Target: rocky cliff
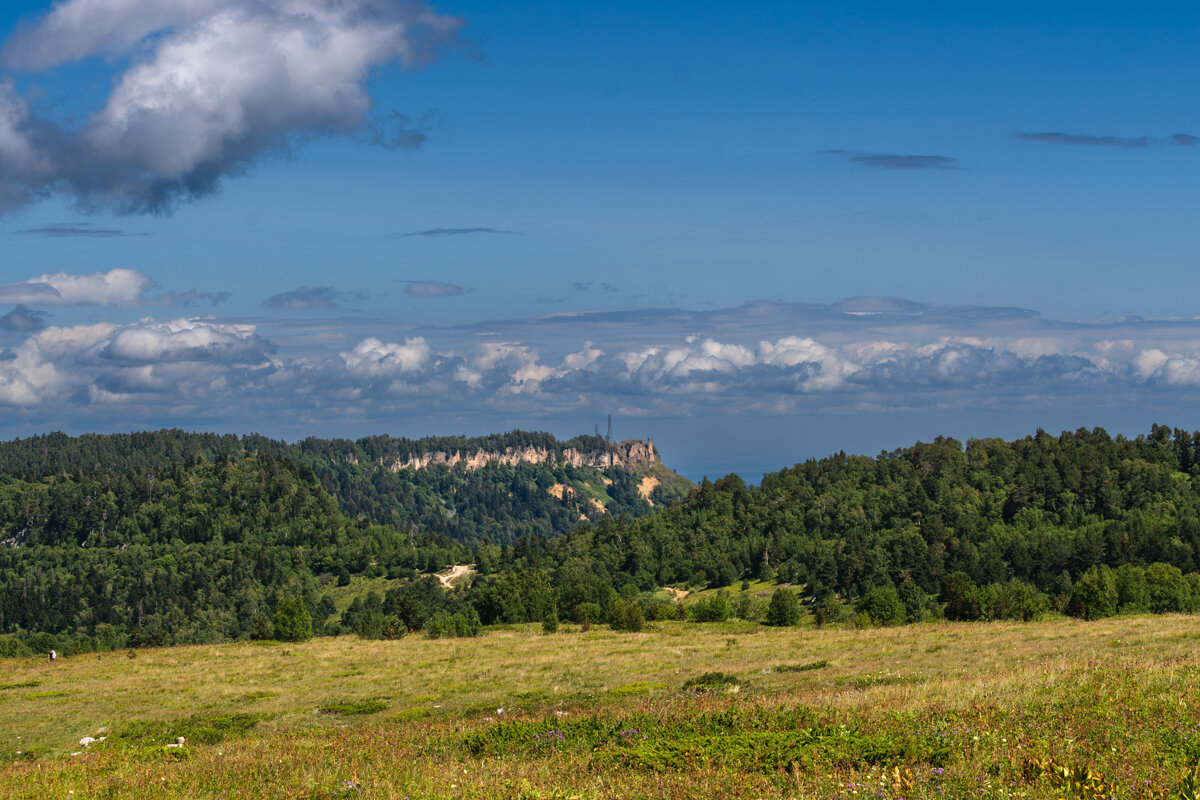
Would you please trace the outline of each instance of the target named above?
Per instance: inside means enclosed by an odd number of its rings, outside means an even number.
[[[629,470],[652,467],[660,460],[652,440],[626,440],[609,444],[606,449],[586,452],[575,448],[568,448],[560,450],[541,447],[507,448],[503,451],[479,451],[429,452],[395,460],[387,466],[394,472],[406,469],[423,469],[439,466],[445,466],[472,471],[491,464],[516,465],[524,463],[593,467],[597,469],[620,468]]]

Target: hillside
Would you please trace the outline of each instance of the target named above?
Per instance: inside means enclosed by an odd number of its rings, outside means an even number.
[[[318,590],[337,575],[364,574],[415,575],[470,556],[463,544],[345,518],[308,469],[266,454],[233,459],[222,454],[215,461],[168,467],[157,472],[99,473],[31,479],[0,475],[0,633],[19,631],[59,635],[58,649],[212,641],[249,636],[267,626],[282,598],[302,597],[321,623],[325,616]],[[49,651],[56,639],[29,642],[36,650]]]
[[[294,445],[264,438],[162,431],[123,435],[69,437],[56,434],[0,444],[0,634],[13,634],[40,653],[271,636],[271,623],[282,600],[301,598],[318,634],[339,630],[338,603],[361,598],[347,622],[359,632],[380,632],[385,610],[397,625],[419,628],[435,616],[462,611],[465,602],[416,579],[452,564],[476,564],[484,574],[506,569],[537,540],[561,535],[581,521],[606,515],[641,516],[683,494],[689,484],[662,465],[652,444],[583,437],[561,443],[548,434],[519,432],[478,438],[308,440]],[[374,588],[389,599],[358,614],[363,597]]]
[[[309,469],[344,515],[402,529],[439,534],[463,543],[513,543],[524,536],[553,537],[567,532],[579,523],[602,515],[639,517],[684,496],[692,484],[665,467],[652,443],[633,441],[611,443],[592,435],[561,441],[546,433],[520,431],[479,437],[429,437],[416,440],[377,435],[356,440],[309,438],[294,444],[255,435],[237,436],[165,430],[130,434],[69,436],[59,433],[0,443],[0,473],[30,479],[57,476],[139,473],[149,474],[173,467],[256,454],[284,458]]]
[[[392,638],[423,629],[435,636],[477,634],[481,625],[570,620],[639,628],[646,620],[739,618],[785,626],[810,618],[821,624],[892,625],[931,619],[1033,619],[1053,610],[1091,619],[1123,613],[1200,611],[1200,435],[1156,425],[1146,437],[1112,437],[1102,430],[1036,434],[1015,441],[939,439],[871,457],[838,454],[779,471],[752,488],[733,475],[697,487],[681,502],[663,503],[663,486],[673,479],[658,461],[599,469],[576,460],[621,455],[596,438],[561,443],[534,433],[437,443],[388,440],[279,442],[161,432],[145,440],[96,437],[48,444],[26,476],[0,474],[0,633],[17,633],[19,641],[0,638],[0,648],[86,650],[129,644],[211,641],[271,635],[269,622],[284,602],[300,597],[316,633],[352,632],[368,638]],[[340,512],[352,500],[376,502],[407,523],[398,528]],[[429,575],[449,564],[472,565],[471,575],[449,590]],[[790,588],[773,618],[765,602],[780,586]],[[683,608],[662,586],[696,589]],[[555,537],[602,503],[607,512]],[[84,468],[87,459],[126,467],[126,472]],[[647,515],[616,515],[623,506]],[[35,453],[29,441],[11,445]]]
[[[958,572],[981,586],[1017,580],[1053,597],[1068,598],[1076,581],[1092,568],[1164,564],[1171,568],[1172,593],[1200,595],[1200,579],[1187,589],[1180,574],[1200,571],[1200,434],[1156,425],[1149,435],[1128,439],[1097,429],[1051,435],[1042,431],[1012,442],[994,439],[959,441],[942,438],[870,457],[840,453],[766,475],[759,487],[748,487],[735,474],[700,486],[683,502],[645,519],[626,521],[601,520],[551,544],[539,563],[552,573],[575,572],[600,576],[617,587],[629,584],[643,590],[672,583],[721,587],[751,577],[805,585],[808,595],[860,598],[876,587],[899,587],[909,581],[931,596],[942,591],[944,578]],[[1145,590],[1133,587],[1132,607],[1146,607]]]
[[[932,625],[886,630],[776,629],[758,632],[743,622],[706,626],[664,622],[642,635],[566,626],[553,636],[526,628],[490,632],[481,639],[368,641],[343,636],[296,644],[238,643],[79,656],[51,665],[43,659],[7,660],[0,695],[0,794],[6,798],[129,797],[258,800],[266,798],[694,798],[1031,798],[1187,798],[1180,784],[1195,763],[1195,711],[1200,705],[1199,619],[1174,616],[1100,621]],[[1090,774],[1086,793],[1055,777],[1055,765]]]

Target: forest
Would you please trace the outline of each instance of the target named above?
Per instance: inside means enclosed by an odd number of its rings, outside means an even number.
[[[931,618],[968,619],[1029,618],[1052,611],[1092,618],[1125,612],[1192,611],[1200,607],[1200,433],[1154,425],[1149,434],[1128,439],[1099,429],[1035,434],[1014,441],[937,439],[869,457],[840,453],[771,473],[753,487],[734,475],[700,484],[683,498],[639,505],[633,474],[608,470],[611,513],[579,523],[544,510],[565,503],[547,491],[548,482],[604,483],[563,466],[531,465],[479,469],[368,470],[351,463],[374,464],[399,439],[285,443],[171,432],[110,437],[45,437],[0,446],[0,630],[10,647],[104,647],[262,637],[291,626],[283,601],[318,635],[351,632],[378,639],[423,630],[432,635],[474,635],[483,624],[573,620],[635,629],[648,620],[683,616],[700,621],[736,616],[788,625],[810,612],[816,623],[896,624]],[[394,579],[387,591],[365,593],[339,614],[329,589],[374,576]],[[472,563],[477,571],[469,586],[447,591],[428,574],[452,563]],[[709,590],[683,605],[663,597],[662,586]],[[744,591],[751,581],[764,582],[775,591],[769,603]],[[387,482],[400,474],[408,493]]]
[[[669,584],[720,587],[753,578],[800,586],[812,605],[830,597],[860,601],[882,592],[933,597],[931,612],[964,619],[1027,615],[1044,606],[1088,616],[1125,610],[1190,610],[1200,604],[1200,492],[1200,434],[1155,424],[1149,434],[1132,439],[1084,429],[1053,436],[1043,431],[1016,441],[938,439],[870,457],[836,454],[766,475],[758,487],[748,487],[736,474],[702,484],[683,502],[639,520],[599,520],[539,549],[524,565],[549,570],[561,587],[580,575],[620,588],[625,595]],[[1092,608],[1081,599],[1094,590],[1101,593],[1100,607]]]
[[[571,448],[585,454],[603,453],[608,446],[603,436],[582,436],[561,442],[549,433],[520,431],[477,437],[448,436],[417,439],[375,436],[354,440],[309,438],[293,444],[256,435],[239,436],[165,430],[128,434],[69,436],[57,433],[0,443],[0,473],[33,481],[50,477],[82,480],[87,476],[136,473],[143,476],[217,459],[261,455],[284,459],[308,469],[346,516],[400,529],[434,532],[463,543],[512,543],[524,536],[553,537],[570,531],[594,509],[593,498],[611,515],[640,516],[683,496],[692,484],[659,464],[653,473],[661,479],[648,501],[637,492],[644,471],[575,467],[556,463],[508,465],[490,464],[478,470],[422,469],[393,470],[387,465],[426,453],[489,452],[534,448],[556,454]],[[556,483],[572,489],[567,499],[553,497],[548,490]]]

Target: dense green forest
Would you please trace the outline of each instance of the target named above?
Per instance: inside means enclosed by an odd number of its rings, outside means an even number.
[[[282,599],[301,596],[320,633],[334,610],[326,591],[355,577],[413,578],[453,563],[498,563],[513,543],[562,535],[603,505],[607,513],[636,516],[683,494],[689,484],[658,464],[638,470],[577,467],[561,463],[490,464],[475,470],[444,467],[392,470],[389,465],[418,454],[539,449],[554,454],[570,448],[589,455],[608,452],[604,438],[588,436],[561,442],[549,434],[518,431],[485,437],[442,437],[413,440],[379,436],[354,441],[310,439],[294,444],[258,437],[165,431],[72,437],[59,433],[0,443],[0,633],[44,633],[41,649],[48,649],[54,636],[89,640],[79,646],[193,642],[258,635],[268,630]],[[408,592],[408,623],[417,626],[457,609],[433,578]],[[645,474],[661,479],[648,501],[639,493],[638,483]],[[350,614],[349,621],[371,627],[373,617]]]
[[[1200,563],[1200,434],[1155,425],[1148,437],[1110,437],[1102,428],[1052,435],[1043,431],[1016,441],[939,439],[871,457],[838,454],[766,475],[759,487],[749,487],[735,475],[700,485],[686,501],[642,520],[599,520],[541,548],[531,564],[559,576],[589,573],[618,588],[628,585],[644,590],[667,584],[727,586],[750,576],[803,585],[814,600],[834,592],[845,598],[862,598],[877,588],[912,584],[926,594],[940,594],[947,575],[962,575],[976,586],[1001,585],[1014,580],[1066,603],[1076,580],[1093,568],[1163,564],[1180,573],[1197,573]]]
[[[0,529],[5,537],[0,548],[0,631],[76,632],[114,642],[118,636],[133,643],[195,642],[243,637],[274,612],[281,598],[301,595],[318,612],[321,575],[348,581],[351,574],[410,576],[470,558],[469,549],[442,536],[415,534],[344,517],[307,467],[264,454],[235,459],[222,454],[215,459],[156,471],[25,478],[0,475]]]
[[[409,530],[436,533],[467,544],[514,542],[525,536],[553,537],[567,532],[596,510],[593,498],[611,515],[645,516],[654,507],[683,497],[691,483],[661,466],[640,470],[580,468],[556,463],[507,465],[493,464],[474,470],[441,468],[391,470],[392,463],[428,453],[501,452],[533,448],[555,454],[571,448],[585,454],[603,453],[609,447],[602,436],[582,436],[561,442],[549,433],[519,431],[479,437],[446,436],[416,439],[375,436],[354,440],[309,438],[294,444],[255,435],[239,436],[167,430],[129,434],[69,436],[59,433],[0,443],[0,473],[30,480],[59,476],[82,479],[87,476],[131,473],[151,476],[165,469],[255,454],[283,458],[308,468],[346,516]],[[660,480],[647,502],[637,489],[644,474],[652,474]],[[566,498],[555,497],[549,491],[557,483],[571,490]]]
[[[1149,435],[1128,439],[1099,429],[1029,436],[1015,441],[938,439],[870,457],[838,454],[766,475],[756,488],[733,475],[697,486],[681,501],[638,506],[634,477],[545,464],[479,469],[392,470],[375,467],[395,454],[391,439],[284,444],[268,440],[162,432],[124,437],[43,437],[1,445],[0,449],[0,632],[43,632],[100,646],[261,636],[295,628],[294,612],[318,633],[354,632],[378,638],[423,629],[433,635],[472,635],[483,623],[540,621],[551,629],[559,617],[636,629],[647,618],[723,619],[733,614],[774,624],[795,624],[805,603],[820,625],[856,612],[860,623],[890,624],[942,616],[953,619],[1027,618],[1052,609],[1090,618],[1125,611],[1200,610],[1200,433],[1154,425]],[[559,517],[544,509],[570,505],[549,491],[554,483],[603,491],[619,512],[568,529],[580,516]],[[387,591],[359,596],[339,615],[329,592],[356,577],[392,577]],[[473,563],[478,571],[470,586],[446,592],[428,573],[448,563]],[[656,591],[670,585],[715,589],[685,609]],[[781,585],[770,604],[742,590],[751,579]],[[544,434],[511,434],[488,441],[488,449],[523,446]],[[429,518],[407,510],[410,503],[437,511]],[[407,495],[387,483],[400,474]],[[452,523],[471,518],[469,536]]]

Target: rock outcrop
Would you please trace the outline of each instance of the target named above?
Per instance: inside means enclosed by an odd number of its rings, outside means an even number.
[[[388,467],[394,472],[404,469],[426,469],[431,467],[444,466],[472,471],[491,464],[500,464],[514,466],[524,463],[560,465],[601,469],[616,468],[633,469],[653,466],[660,460],[652,440],[626,440],[609,444],[605,450],[584,452],[574,448],[567,448],[560,451],[534,447],[520,448],[507,448],[503,451],[445,452],[434,451],[394,460]]]

